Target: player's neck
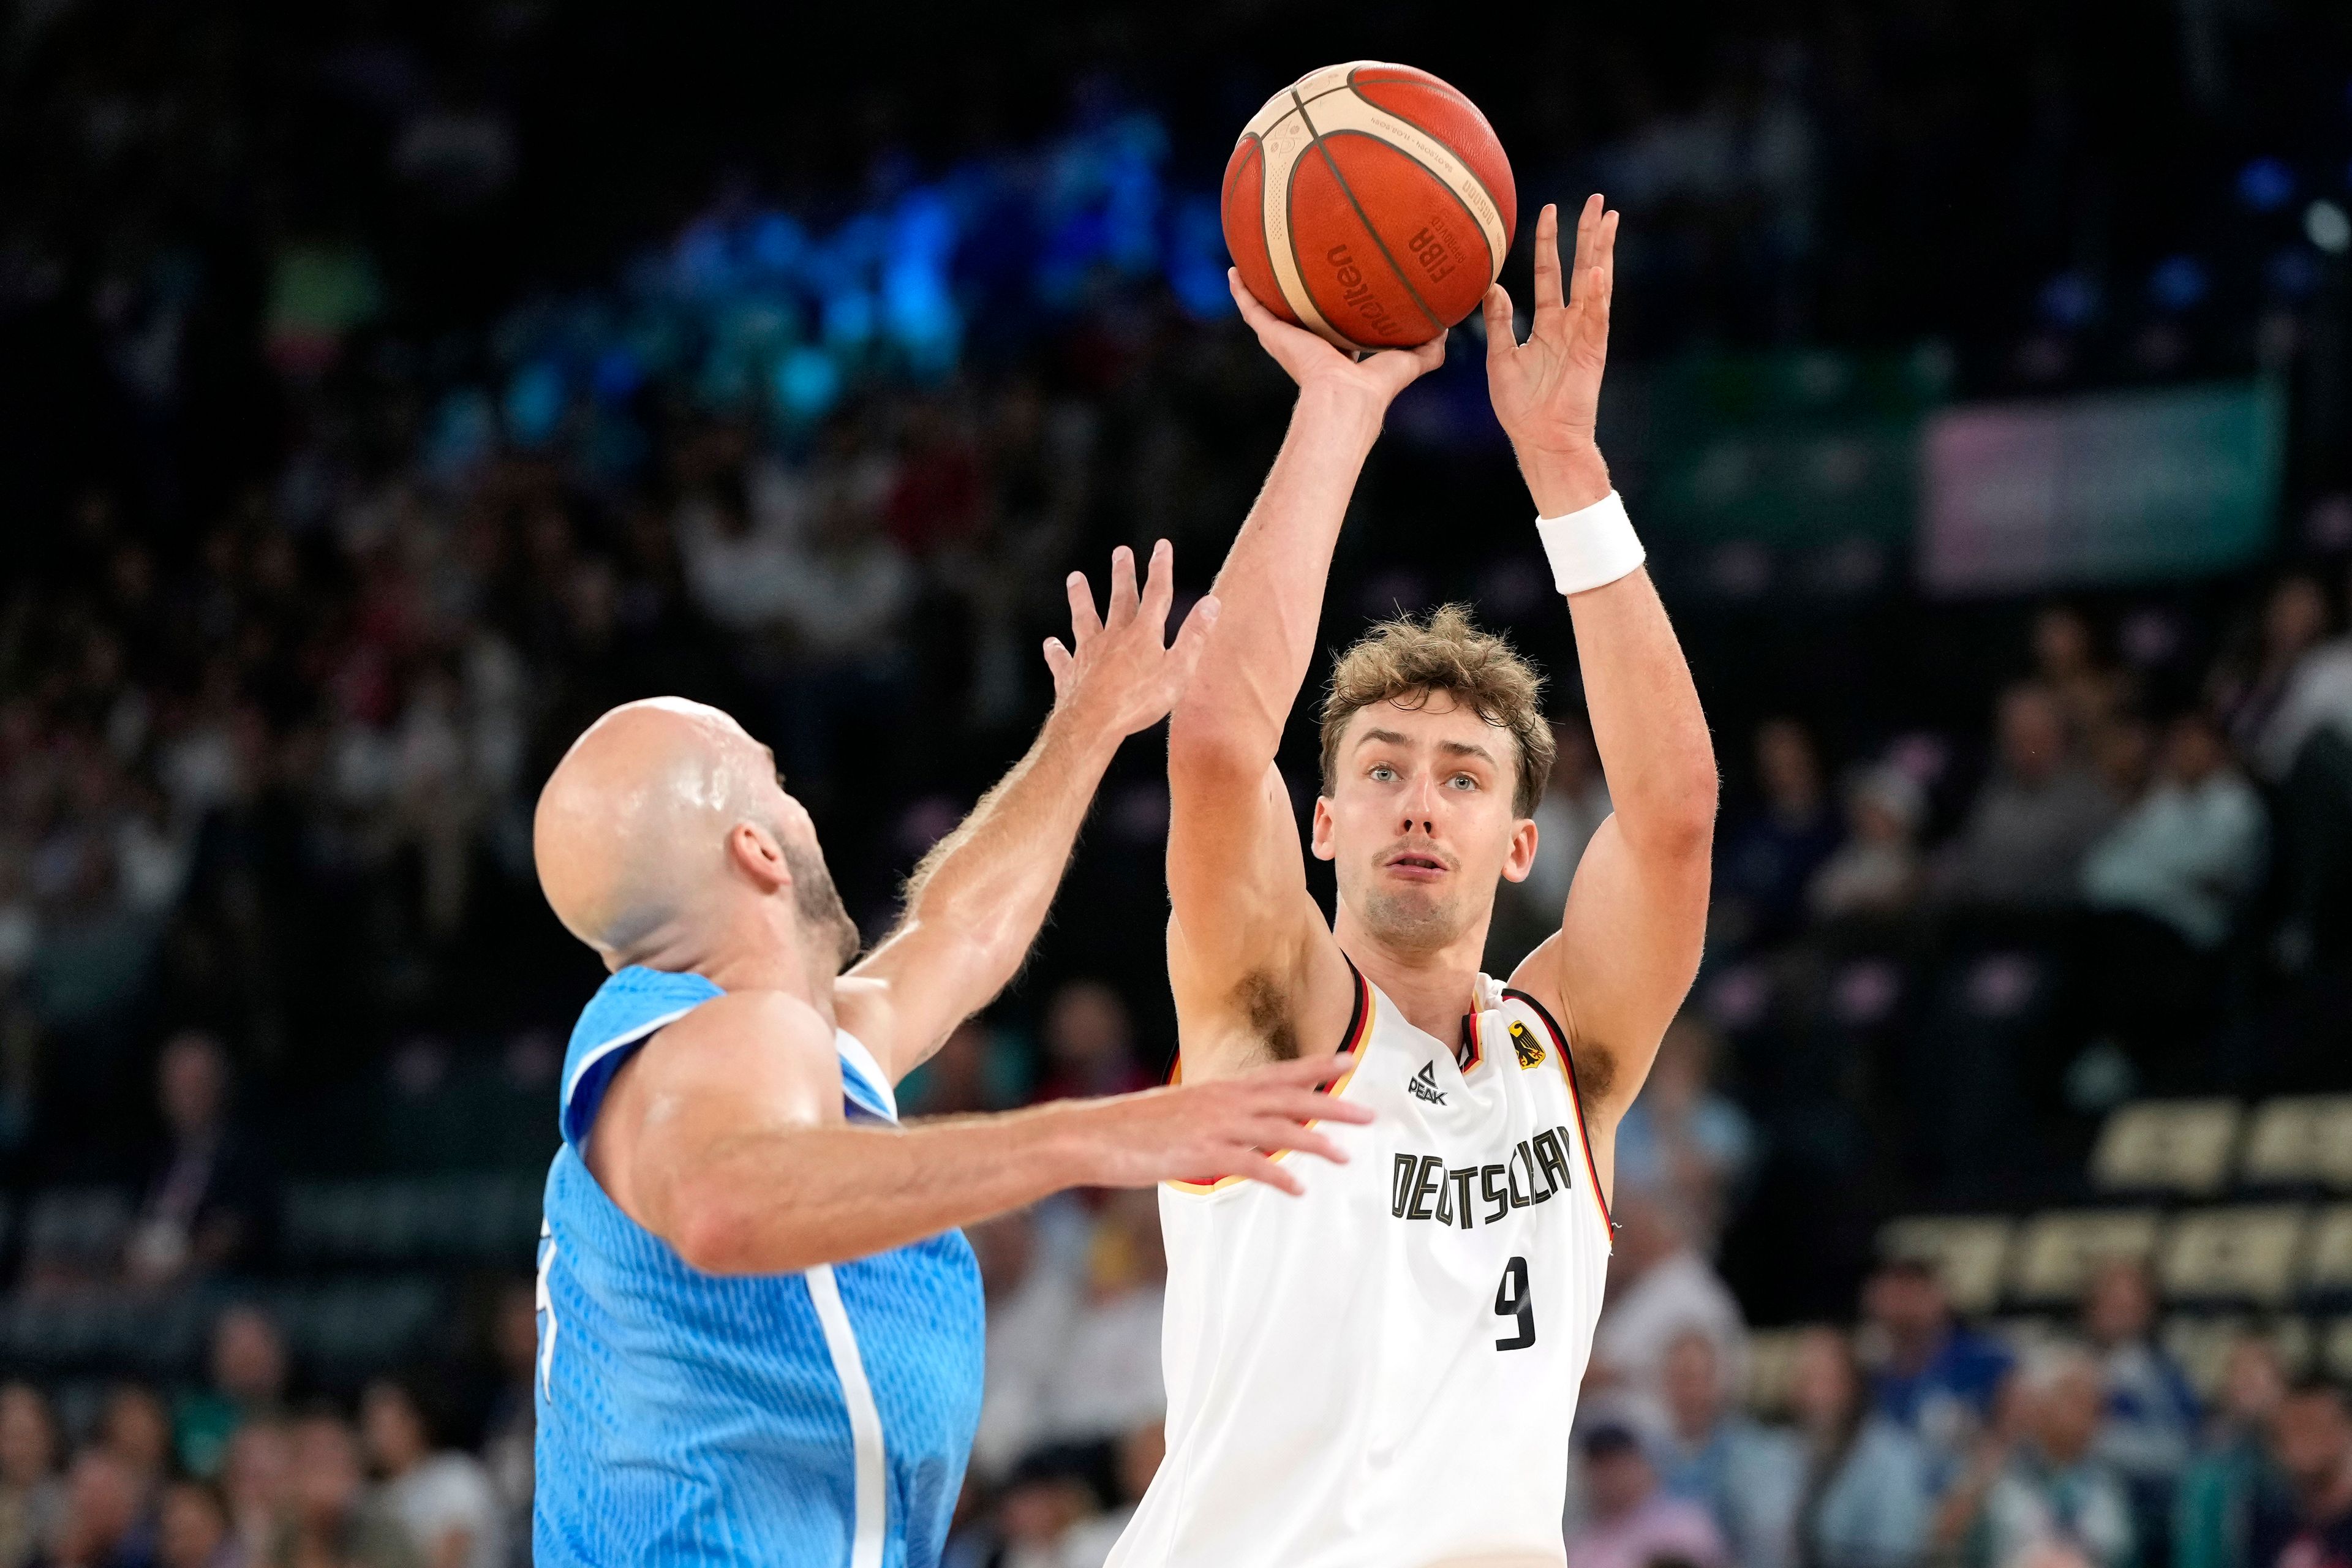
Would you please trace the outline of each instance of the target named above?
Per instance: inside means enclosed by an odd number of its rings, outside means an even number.
[[[1407,948],[1385,939],[1359,921],[1344,902],[1340,903],[1333,932],[1342,951],[1371,984],[1394,1003],[1412,1025],[1441,1040],[1452,1040],[1459,1032],[1461,1017],[1475,1008],[1475,984],[1486,942],[1486,922],[1482,921],[1441,948]]]
[[[675,942],[637,961],[654,969],[698,973],[728,992],[774,991],[806,1003],[830,1025],[835,1024],[834,974],[829,965],[814,961],[799,930],[781,931],[768,921],[756,921],[711,931],[683,933]]]

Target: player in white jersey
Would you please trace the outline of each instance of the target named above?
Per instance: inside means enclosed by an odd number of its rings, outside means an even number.
[[[1568,595],[1592,728],[1616,810],[1584,851],[1558,931],[1500,984],[1478,972],[1498,879],[1528,875],[1552,748],[1534,670],[1457,609],[1381,626],[1339,659],[1323,712],[1323,765],[1311,848],[1336,866],[1338,912],[1328,925],[1307,889],[1289,792],[1273,763],[1313,654],[1325,580],[1347,503],[1391,397],[1443,358],[1443,342],[1352,361],[1233,290],[1259,340],[1301,387],[1286,440],[1217,581],[1225,613],[1171,721],[1169,952],[1188,1082],[1347,1042],[1359,1059],[1328,1091],[1377,1114],[1331,1133],[1349,1162],[1301,1170],[1304,1199],[1286,1205],[1232,1182],[1161,1188],[1171,1271],[1163,1349],[1170,1398],[1167,1458],[1111,1560],[1116,1568],[1377,1568],[1559,1563],[1570,1424],[1606,1279],[1612,1135],[1697,967],[1717,784],[1708,735],[1687,668],[1594,441],[1617,218],[1594,197],[1579,219],[1574,279],[1564,296],[1552,208],[1538,223],[1532,335],[1518,344],[1504,291],[1486,300],[1490,395],[1536,501],[1557,585]]]

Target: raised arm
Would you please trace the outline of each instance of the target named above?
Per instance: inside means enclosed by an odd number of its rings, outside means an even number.
[[[1313,656],[1328,568],[1351,493],[1394,395],[1444,359],[1444,341],[1353,361],[1311,333],[1276,320],[1247,292],[1234,274],[1229,280],[1241,314],[1300,390],[1281,450],[1216,579],[1225,614],[1171,717],[1170,966],[1188,1077],[1231,1071],[1252,1060],[1316,1049],[1344,1027],[1350,999],[1345,963],[1307,888],[1297,824],[1274,759]]]
[[[1603,1157],[1613,1145],[1614,1121],[1642,1088],[1664,1033],[1695,977],[1703,943],[1718,780],[1709,735],[1685,658],[1645,569],[1568,597],[1594,738],[1615,810],[1583,852],[1559,931],[1522,963],[1514,982],[1550,1005],[1567,1026]],[[1594,195],[1579,218],[1574,277],[1563,300],[1556,209],[1547,205],[1538,220],[1535,250],[1535,319],[1528,342],[1517,343],[1508,298],[1498,286],[1486,299],[1491,395],[1541,518],[1565,519],[1609,498],[1612,489],[1594,435],[1605,355],[1617,216]]]
[[[1206,597],[1190,613],[1171,648],[1164,633],[1173,595],[1172,550],[1160,540],[1139,594],[1131,551],[1114,551],[1108,620],[1098,616],[1086,575],[1073,571],[1066,582],[1073,616],[1073,647],[1049,638],[1045,652],[1055,683],[1055,705],[1029,752],[923,859],[908,882],[904,913],[889,936],[838,982],[835,1002],[844,1025],[873,1051],[895,1082],[929,1057],[956,1025],[985,1005],[1017,973],[1041,928],[1103,773],[1122,741],[1164,716],[1202,654],[1221,606]]]
[[[1287,1151],[1344,1160],[1328,1138],[1303,1124],[1311,1120],[1369,1121],[1361,1107],[1315,1093],[1315,1084],[1347,1069],[1347,1059],[1328,1054],[1263,1069],[1244,1079],[1098,1100],[1062,1101],[1022,1112],[922,1124],[904,1131],[846,1124],[831,1030],[807,1004],[778,992],[736,992],[706,1004],[658,1033],[615,1074],[587,1145],[590,1167],[615,1204],[695,1268],[716,1274],[779,1273],[866,1256],[1019,1206],[1071,1185],[1146,1186],[1162,1179],[1244,1175],[1297,1194],[1297,1176],[1270,1156]]]

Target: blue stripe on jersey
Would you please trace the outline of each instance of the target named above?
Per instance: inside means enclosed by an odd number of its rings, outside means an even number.
[[[942,1546],[979,1413],[983,1323],[977,1267],[960,1232],[807,1274],[719,1278],[695,1270],[610,1202],[581,1157],[612,1071],[653,1032],[722,991],[704,977],[630,968],[612,976],[583,1012],[566,1055],[561,1118],[565,1141],[549,1173],[540,1262],[541,1321],[534,1554],[539,1565],[772,1563],[793,1568],[933,1568]],[[858,1117],[895,1120],[895,1102],[869,1053],[842,1036],[845,1110]],[[881,1507],[859,1507],[860,1470],[882,1479]],[[816,1274],[832,1281],[824,1301],[811,1290]]]

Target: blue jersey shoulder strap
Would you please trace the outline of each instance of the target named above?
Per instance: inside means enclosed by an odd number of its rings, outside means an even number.
[[[610,975],[583,1012],[570,1038],[562,1080],[561,1129],[565,1142],[584,1155],[586,1139],[614,1071],[626,1059],[627,1051],[703,1003],[723,994],[723,989],[699,973],[663,972],[633,965]]]
[[[704,975],[630,966],[609,976],[580,1016],[568,1047],[562,1082],[561,1129],[565,1142],[584,1156],[586,1139],[612,1076],[634,1048],[698,1005],[726,993]],[[898,1112],[888,1078],[865,1045],[845,1030],[836,1030],[835,1044],[844,1086],[845,1110],[850,1116],[896,1123]]]

